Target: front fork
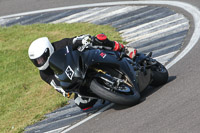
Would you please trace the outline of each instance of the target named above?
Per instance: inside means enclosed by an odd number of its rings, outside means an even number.
[[[115,77],[112,76],[106,72],[100,69],[94,68],[94,69],[97,73],[104,74],[98,77],[100,77],[100,78],[109,83],[113,86],[118,87],[120,87],[118,86],[122,83],[124,83],[130,86],[130,87],[134,86],[129,83],[127,78],[123,79],[122,79]]]

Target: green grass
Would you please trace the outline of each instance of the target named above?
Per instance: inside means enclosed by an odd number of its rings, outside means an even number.
[[[0,27],[0,132],[22,132],[25,127],[38,121],[44,118],[44,114],[48,113],[62,106],[67,104],[66,99],[62,95],[58,93],[50,86],[41,80],[38,70],[31,62],[28,57],[28,48],[32,41],[40,37],[47,36],[51,42],[59,40],[63,38],[68,38],[83,34],[88,34],[95,35],[99,33],[105,33],[111,40],[115,40],[121,42],[120,34],[115,31],[115,29],[109,26],[100,26],[91,24],[83,23],[76,23],[74,24],[37,24],[25,26],[17,25],[9,27]]]

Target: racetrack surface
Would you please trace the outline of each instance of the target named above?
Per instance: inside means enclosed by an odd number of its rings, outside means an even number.
[[[199,100],[200,102],[199,79],[199,74],[200,70],[199,65],[200,65],[199,54],[199,42],[195,46],[186,56],[174,65],[169,69],[170,77],[170,82],[167,84],[159,88],[156,88],[150,91],[147,91],[143,94],[144,100],[139,104],[130,108],[118,106],[114,106],[110,109],[102,113],[96,117],[76,128],[70,131],[73,132],[142,132],[140,133],[149,132],[199,132],[200,130],[200,116],[199,118],[200,107]],[[190,20],[190,28],[193,29],[194,27],[192,17],[189,16]],[[198,0],[194,1],[189,1],[194,5],[200,7]],[[187,42],[188,37],[184,42]],[[6,13],[2,15],[7,15]]]
[[[58,7],[62,7],[76,5],[84,4],[95,3],[106,2],[111,1],[113,0],[0,0],[0,16],[3,16],[13,14],[24,12],[31,11],[39,10],[44,9],[54,8]],[[118,1],[120,0],[116,0],[114,1]]]

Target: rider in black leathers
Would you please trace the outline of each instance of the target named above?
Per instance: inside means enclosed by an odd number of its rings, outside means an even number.
[[[121,44],[116,41],[110,41],[105,34],[99,34],[93,37],[89,35],[83,35],[71,38],[65,38],[59,41],[51,43],[50,42],[47,37],[40,38],[32,42],[32,44],[30,45],[28,53],[29,53],[29,57],[35,66],[38,67],[40,74],[41,78],[47,83],[54,87],[54,89],[61,93],[64,96],[66,96],[66,92],[60,87],[60,83],[59,82],[55,76],[53,71],[49,66],[49,59],[53,52],[66,47],[67,45],[71,45],[73,49],[73,50],[77,50],[81,51],[82,50],[82,46],[87,45],[90,43],[93,47],[102,49],[118,51],[125,49],[125,47]],[[75,94],[74,101],[75,99],[75,104],[84,110],[91,108],[96,102],[98,100],[87,98],[85,98],[77,94]],[[134,55],[134,52],[129,50],[129,54],[132,59]]]

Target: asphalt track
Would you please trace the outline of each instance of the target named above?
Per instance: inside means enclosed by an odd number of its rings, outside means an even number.
[[[200,66],[199,53],[199,40],[192,50],[187,54],[178,62],[169,69],[169,72],[171,77],[171,81],[167,84],[161,87],[145,93],[144,101],[137,105],[129,108],[124,107],[114,106],[110,109],[102,113],[96,117],[74,129],[70,132],[142,132],[140,133],[147,132],[194,132],[198,133],[200,130],[200,107],[199,100],[200,102],[199,79]],[[25,4],[27,1],[22,1],[0,1],[0,6],[6,3],[5,8],[0,8],[5,10],[3,15],[7,15],[12,13],[16,13],[38,9],[42,9],[52,7],[56,3],[47,2],[44,7],[34,7],[29,5],[33,5],[34,1],[30,4]],[[192,20],[190,24],[192,30],[194,28],[192,17],[181,9],[176,9],[182,12]],[[194,6],[200,7],[200,2],[197,0],[193,0],[189,2]],[[44,1],[36,1],[37,5],[41,5],[45,3]],[[17,8],[24,4],[29,6],[23,9]],[[13,7],[14,7],[15,12],[8,11]],[[68,2],[67,7],[69,4],[73,5],[73,2]],[[184,41],[187,43],[190,38],[188,38]],[[192,34],[193,31],[191,30],[189,34]],[[81,0],[79,4],[84,3]],[[94,0],[89,2],[95,2]],[[64,4],[60,5],[64,7]]]

